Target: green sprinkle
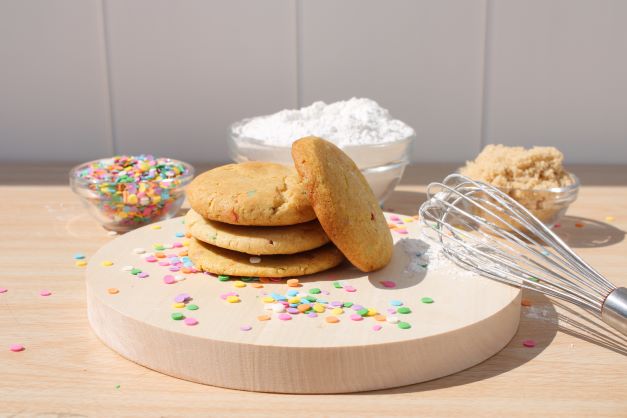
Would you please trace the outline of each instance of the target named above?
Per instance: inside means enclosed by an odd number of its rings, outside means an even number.
[[[349,308],[354,305],[353,304],[352,302],[345,302],[343,305],[343,307]]]
[[[174,320],[180,320],[184,319],[184,315],[182,313],[178,312],[175,312],[171,314],[171,318]]]
[[[247,192],[247,196],[250,197],[254,196],[256,192],[256,190],[251,190]]]
[[[230,276],[226,275],[219,275],[218,277],[219,281],[226,281],[230,280]]]
[[[185,307],[189,310],[197,310],[200,308],[197,305],[193,304],[189,304]]]
[[[356,313],[362,316],[366,316],[368,313],[368,309],[364,308],[363,309],[357,310]]]
[[[421,297],[421,302],[426,304],[430,304],[434,302],[434,300],[432,298],[428,297],[423,297],[422,299]]]
[[[241,277],[240,280],[244,282],[250,282],[254,280],[254,278],[252,277]]]
[[[339,288],[343,288],[343,287],[338,281],[337,281],[333,282],[333,284],[334,288],[341,289]]]
[[[322,291],[318,288],[313,288],[309,290],[309,293],[314,294],[320,294],[321,292]]]
[[[310,295],[303,298],[304,299],[305,299],[310,302],[316,302],[317,299],[313,296]]]
[[[528,278],[530,279],[529,280],[536,282],[537,282],[541,281],[537,278],[532,276]]]
[[[411,328],[411,325],[409,323],[400,321],[402,322],[398,322],[398,324],[397,324],[400,329],[407,329]]]
[[[142,270],[137,268],[133,268],[130,272],[131,274],[136,275],[137,275],[142,272]]]
[[[120,389],[120,385],[119,384],[115,386],[116,389]]]
[[[154,249],[160,251],[165,249],[165,247],[161,244],[156,244],[155,246],[154,244]]]
[[[412,312],[410,308],[408,307],[401,307],[397,309],[397,312],[401,314],[408,314]]]

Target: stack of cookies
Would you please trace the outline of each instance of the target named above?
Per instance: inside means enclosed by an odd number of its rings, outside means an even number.
[[[390,261],[392,254],[392,238],[386,221],[376,199],[364,177],[351,159],[336,146],[320,138],[308,137],[295,142],[291,148],[296,170],[279,164],[266,162],[249,162],[222,166],[199,175],[186,189],[191,208],[185,219],[186,229],[192,237],[188,254],[196,266],[202,270],[221,275],[252,277],[287,277],[311,274],[331,268],[341,263],[344,257],[361,270],[367,272],[381,268]]]

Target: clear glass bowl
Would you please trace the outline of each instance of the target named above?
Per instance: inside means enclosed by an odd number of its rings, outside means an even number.
[[[392,191],[401,178],[410,158],[411,147],[416,135],[411,136],[398,141],[378,144],[347,146],[341,147],[354,161],[370,185],[375,195],[382,204]],[[291,147],[269,145],[260,140],[241,136],[241,126],[251,119],[245,119],[231,125],[228,144],[230,156],[234,162],[257,161],[269,161],[292,166]]]
[[[168,161],[185,166],[185,174],[179,175],[167,180],[118,183],[83,178],[79,175],[84,169],[101,160],[95,160],[84,163],[72,168],[69,174],[70,188],[78,195],[90,214],[100,222],[104,228],[119,232],[125,232],[155,222],[167,219],[176,215],[181,207],[185,198],[184,188],[194,177],[194,168],[189,164],[178,160],[168,159]],[[129,194],[128,190],[145,190],[138,195],[133,193]]]

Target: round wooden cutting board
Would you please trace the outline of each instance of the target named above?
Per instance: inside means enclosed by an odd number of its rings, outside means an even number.
[[[291,288],[282,281],[254,287],[251,281],[245,287],[235,287],[235,281],[220,281],[210,274],[173,272],[163,262],[185,250],[184,226],[180,217],[138,229],[121,236],[104,246],[91,258],[87,271],[87,296],[89,320],[97,336],[107,345],[126,358],[144,366],[175,377],[211,385],[254,391],[293,393],[336,393],[373,390],[412,384],[451,374],[472,366],[495,354],[508,343],[517,330],[520,314],[520,290],[461,270],[446,260],[421,239],[419,223],[414,219],[387,213],[386,217],[399,226],[392,232],[395,244],[392,262],[382,270],[366,274],[345,263],[334,269],[300,279],[301,287]],[[329,308],[313,317],[303,314],[292,315],[290,320],[281,320],[278,313],[264,309],[264,298],[272,293],[284,295],[289,289],[311,294],[327,305],[349,302],[355,304],[336,316]],[[409,328],[368,316],[356,321],[356,305],[372,309],[387,317],[395,316]],[[133,250],[140,248],[155,252],[155,245],[164,245],[164,257],[151,262]],[[174,307],[175,297],[185,293],[190,297],[183,308]],[[171,317],[177,312],[198,322],[194,326]],[[223,298],[230,292],[238,293],[239,303],[229,303]],[[178,276],[178,280],[170,284],[164,282],[165,275]],[[329,323],[325,318],[334,315],[339,322]],[[259,315],[269,315],[271,320],[259,321]],[[401,313],[399,302],[411,312]],[[196,305],[198,310],[189,310],[190,305]]]

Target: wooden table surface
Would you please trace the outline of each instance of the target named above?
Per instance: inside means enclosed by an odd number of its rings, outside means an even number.
[[[490,416],[507,417],[530,416],[627,416],[627,339],[610,333],[595,319],[541,295],[526,293],[534,305],[523,308],[520,330],[505,349],[483,363],[459,373],[425,383],[383,391],[342,395],[293,395],[250,393],[201,385],[166,376],[127,361],[103,345],[90,330],[86,317],[84,269],[74,266],[73,253],[82,252],[89,256],[112,238],[88,215],[66,184],[67,165],[4,166],[0,167],[0,237],[0,286],[9,290],[0,295],[0,417],[159,416],[275,417],[280,416],[406,417],[415,416]],[[580,166],[570,168],[581,177],[584,185],[577,200],[557,231],[587,260],[617,285],[627,286],[627,166],[600,167]],[[424,184],[442,178],[453,166],[420,165],[410,167],[401,184],[387,202],[386,209],[413,215],[424,198]],[[24,344],[26,351],[15,353],[7,348],[14,343]],[[524,348],[521,342],[526,338],[537,341],[536,348]],[[53,291],[50,297],[38,296],[42,289]]]

